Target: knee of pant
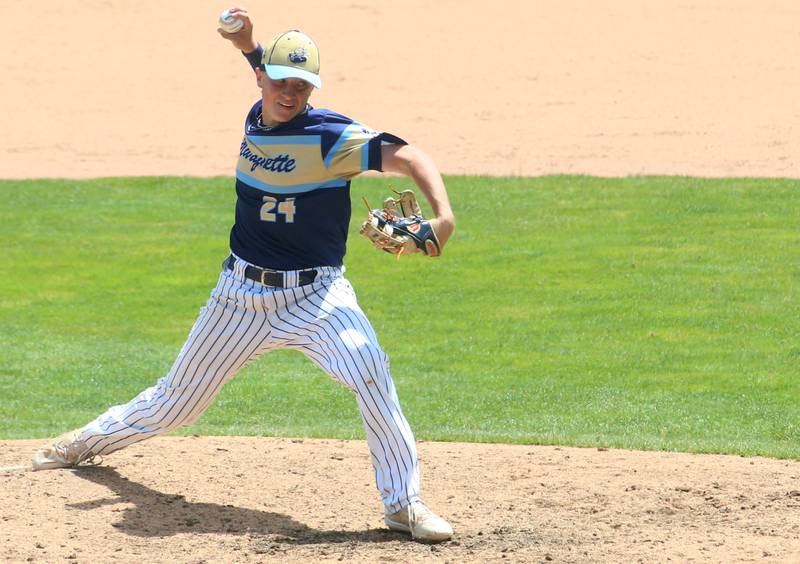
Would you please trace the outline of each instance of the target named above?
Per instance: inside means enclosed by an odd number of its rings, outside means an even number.
[[[192,424],[199,419],[202,413],[191,413],[177,421],[172,425],[170,430],[188,426]]]
[[[360,364],[357,371],[359,377],[369,386],[376,385],[382,389],[386,389],[390,388],[391,380],[388,357],[382,350],[376,347],[369,350],[369,354],[363,355],[369,360]]]
[[[159,426],[163,431],[167,432],[190,425],[198,419],[210,403],[210,399],[201,395],[196,395],[197,385],[180,385],[168,376],[160,378],[155,388],[151,388],[150,402],[159,405],[159,411],[163,416]]]
[[[170,432],[179,428],[188,426],[194,423],[202,414],[206,406],[200,408],[196,407],[187,407],[187,410],[177,411],[174,417],[164,421],[162,428],[162,432]]]

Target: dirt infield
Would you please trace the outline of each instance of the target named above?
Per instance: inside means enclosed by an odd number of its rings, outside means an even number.
[[[274,33],[297,27],[313,35],[321,46],[323,88],[312,96],[312,104],[331,108],[401,136],[429,150],[447,173],[526,175],[558,173],[800,177],[800,105],[800,76],[796,61],[800,4],[794,0],[642,0],[436,1],[305,0],[300,8],[251,1],[257,36],[265,41]],[[142,175],[232,175],[245,112],[259,95],[244,59],[215,34],[216,16],[224,3],[206,0],[75,0],[70,2],[28,1],[23,12],[17,2],[0,0],[4,14],[20,14],[4,30],[0,55],[1,93],[0,178]]]
[[[800,462],[719,456],[531,446],[419,443],[425,497],[430,504],[451,519],[457,533],[454,541],[433,547],[406,541],[406,536],[385,530],[365,443],[351,441],[224,437],[167,437],[141,443],[108,457],[102,466],[74,471],[15,472],[0,476],[0,560],[6,562],[42,561],[117,562],[243,562],[390,561],[511,562],[796,561],[800,554]],[[0,442],[4,463],[25,464],[36,442]]]
[[[800,561],[800,462],[735,457],[527,446],[420,443],[424,499],[455,524],[455,540],[435,547],[414,544],[384,528],[365,442],[218,437],[212,438],[158,438],[111,456],[103,466],[76,471],[0,472],[0,562],[224,562],[399,561],[504,562]],[[349,114],[374,127],[396,133],[430,151],[446,173],[529,175],[558,173],[800,177],[800,79],[796,59],[800,5],[794,0],[520,1],[422,1],[305,0],[302,10],[270,9],[275,3],[250,4],[262,42],[273,32],[297,26],[316,38],[322,49],[324,87],[311,102]],[[4,32],[0,61],[3,134],[0,138],[0,178],[232,174],[244,114],[258,94],[243,58],[216,36],[215,17],[226,5],[206,0],[157,1],[89,0],[15,3],[1,0],[4,13],[21,15]],[[38,441],[0,441],[0,466],[25,465]]]

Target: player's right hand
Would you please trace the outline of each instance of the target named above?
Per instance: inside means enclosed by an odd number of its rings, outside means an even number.
[[[253,26],[246,8],[238,6],[229,8],[230,14],[243,22],[243,27],[238,31],[234,33],[230,33],[226,32],[220,28],[217,28],[218,33],[225,39],[229,40],[236,48],[246,53],[252,52],[257,48],[257,44],[253,38]]]

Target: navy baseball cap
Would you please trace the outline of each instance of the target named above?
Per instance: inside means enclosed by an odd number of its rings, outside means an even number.
[[[288,78],[298,78],[308,82],[317,88],[321,88],[319,50],[311,38],[298,30],[291,30],[280,34],[271,40],[263,52],[262,63],[268,76],[272,79],[277,80]]]

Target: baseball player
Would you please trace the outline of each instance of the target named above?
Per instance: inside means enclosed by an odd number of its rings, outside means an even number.
[[[439,248],[444,246],[456,226],[442,177],[429,156],[390,133],[377,131],[330,110],[313,108],[307,103],[314,89],[321,87],[319,50],[307,35],[295,30],[276,35],[263,50],[253,39],[253,27],[245,9],[232,7],[231,13],[245,24],[237,33],[218,32],[244,53],[254,70],[261,97],[247,113],[237,166],[235,222],[230,233],[230,255],[224,260],[218,282],[169,372],[126,404],[114,406],[85,426],[64,435],[38,450],[33,457],[34,470],[71,467],[194,422],[211,403],[224,384],[246,365],[267,352],[281,348],[296,349],[356,394],[379,490],[385,507],[385,521],[389,528],[409,533],[418,541],[435,542],[452,538],[452,527],[420,501],[418,462],[413,434],[403,414],[389,370],[389,362],[344,273],[343,259],[351,210],[349,180],[368,169],[409,175],[425,196],[436,216],[429,221]]]

